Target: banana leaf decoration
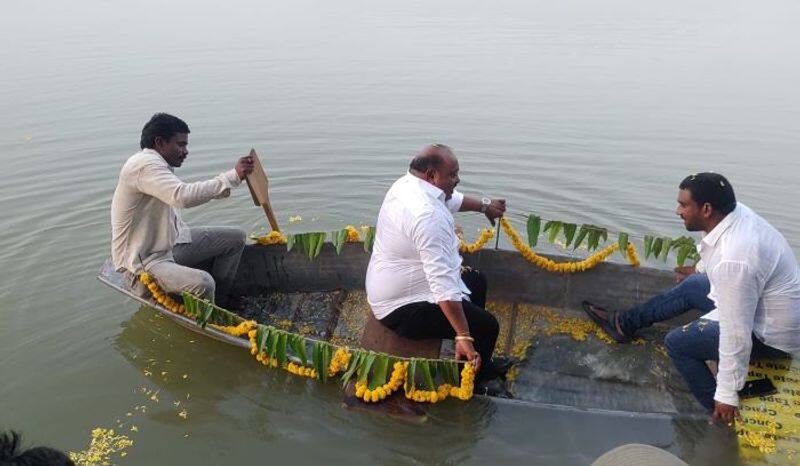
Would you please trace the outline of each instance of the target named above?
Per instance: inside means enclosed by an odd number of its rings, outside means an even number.
[[[666,263],[672,243],[672,242],[671,238],[667,237],[663,237],[662,240],[662,255],[661,257],[662,261]]]
[[[279,365],[282,366],[287,360],[287,351],[288,333],[281,331],[279,331],[276,348],[276,352],[274,356],[277,360]]]
[[[373,365],[373,375],[368,385],[368,389],[372,390],[376,388],[385,384],[387,380],[387,376],[389,365],[389,358],[384,355],[379,355]]]
[[[654,238],[652,235],[645,235],[644,238],[644,256],[647,260],[652,253],[653,252]]]
[[[370,226],[366,228],[363,245],[365,252],[371,252],[375,237],[375,227]]]
[[[534,215],[529,215],[527,220],[527,224],[528,244],[531,248],[535,247],[538,241],[538,237],[540,233],[541,225],[541,217]]]
[[[365,356],[364,360],[358,370],[358,379],[357,379],[359,383],[367,383],[369,374],[371,368],[375,361],[377,354],[371,351]]]
[[[435,390],[436,388],[429,361],[425,360],[418,361],[418,368],[421,372],[424,384],[427,390]]]
[[[350,363],[342,378],[344,388],[356,372],[359,368],[367,355],[367,352],[360,350],[356,350],[351,358]]]
[[[336,251],[337,255],[339,255],[346,241],[348,234],[347,229],[342,229],[340,230],[331,232],[331,239]]]
[[[623,257],[627,257],[627,249],[629,241],[628,233],[620,232],[618,235],[618,240],[619,250]]]
[[[587,247],[590,252],[597,249],[600,243],[602,237],[603,242],[607,241],[608,234],[606,229],[602,228],[592,225],[588,226],[589,230],[587,242]]]
[[[699,260],[699,255],[697,252],[695,240],[687,236],[682,236],[672,241],[671,245],[672,249],[677,251],[676,262],[678,266],[684,266],[687,259],[696,262]]]
[[[574,244],[573,245],[573,250],[576,250],[581,244],[586,237],[589,231],[588,225],[584,224],[581,226]]]
[[[256,346],[259,352],[264,352],[267,345],[267,341],[270,333],[269,327],[259,324],[257,327],[256,342]]]
[[[663,239],[662,237],[658,237],[653,240],[652,250],[653,256],[656,260],[660,255],[662,250],[663,244]]]
[[[412,358],[407,369],[407,373],[404,387],[406,391],[410,391],[411,389],[415,387],[415,383],[416,383],[415,379],[416,375],[417,359],[416,358]]]
[[[557,221],[553,220],[546,223],[544,227],[544,231],[548,233],[548,240],[551,244],[555,242],[558,234],[561,230],[563,224],[561,221]]]
[[[201,301],[202,305],[201,312],[197,313],[196,318],[196,322],[201,328],[205,328],[212,316],[215,310],[215,306],[213,306],[210,302],[203,300],[205,301]]]
[[[577,225],[573,223],[564,223],[563,228],[564,236],[566,241],[565,248],[568,248],[574,239],[577,228]]]
[[[305,233],[301,233],[287,236],[287,250],[290,251],[295,245],[308,256],[309,260],[312,260],[319,256],[326,239],[327,233],[323,232],[309,232]]]
[[[289,346],[304,366],[308,364],[308,360],[306,350],[306,346],[305,339],[298,335],[294,334],[290,334],[288,337],[288,342]]]

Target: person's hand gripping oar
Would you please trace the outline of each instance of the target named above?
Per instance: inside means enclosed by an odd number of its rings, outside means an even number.
[[[488,205],[484,204],[486,206],[484,213],[492,226],[496,226],[496,238],[495,249],[499,249],[499,243],[501,227],[499,221],[504,216],[506,209],[506,199],[494,199],[489,202]]]
[[[252,165],[250,172],[246,176],[246,180],[255,205],[262,207],[273,231],[280,231],[278,223],[270,203],[268,192],[268,180],[257,154],[253,148],[247,157]]]

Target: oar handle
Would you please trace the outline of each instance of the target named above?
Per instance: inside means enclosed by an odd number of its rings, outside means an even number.
[[[496,235],[495,250],[499,250],[499,242],[501,229],[501,225],[500,220],[504,217],[502,216],[497,219],[496,220]]]

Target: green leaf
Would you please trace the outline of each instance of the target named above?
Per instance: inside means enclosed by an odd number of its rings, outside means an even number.
[[[328,370],[332,357],[333,352],[332,348],[330,344],[326,342],[322,342],[321,346],[322,348],[322,361],[323,371],[321,372],[322,376],[322,381],[326,383],[328,376]]]
[[[407,369],[406,379],[405,386],[405,390],[408,391],[415,387],[415,381],[417,362],[417,358],[412,358]]]
[[[535,247],[538,241],[538,237],[540,232],[541,226],[541,217],[534,215],[529,215],[527,221],[527,225],[528,243],[531,248]]]
[[[308,239],[308,245],[306,251],[307,255],[310,260],[314,259],[314,252],[316,251],[318,239],[319,239],[317,235],[313,233],[307,233],[306,236]]]
[[[428,360],[422,360],[419,364],[419,368],[422,374],[423,380],[427,390],[435,390],[436,388],[433,378],[431,374],[431,370],[430,365]]]
[[[666,262],[668,257],[671,246],[672,239],[665,237],[663,238],[662,261]]]
[[[317,239],[316,248],[315,246],[313,257],[314,258],[318,257],[321,252],[323,245],[324,245],[327,234],[324,232],[318,232],[320,233],[316,233]]]
[[[192,317],[196,315],[197,304],[197,300],[194,296],[189,293],[184,291],[182,295],[184,306],[186,308],[186,312],[189,317]]]
[[[312,347],[312,365],[313,369],[317,372],[317,377],[318,381],[321,377],[322,367],[322,353],[321,346],[319,341],[315,341]]]
[[[644,238],[644,251],[645,259],[648,259],[653,249],[654,237],[651,235],[645,235]]]
[[[331,236],[337,255],[339,255],[346,241],[347,235],[347,229],[342,229],[337,231],[331,232]]]
[[[363,244],[365,252],[371,252],[375,237],[375,227],[369,226],[366,231]]]
[[[369,383],[369,389],[372,390],[386,383],[389,364],[389,358],[385,355],[381,355],[376,358],[374,365],[373,376]]]
[[[593,251],[597,248],[599,244],[600,232],[597,228],[591,227],[588,236],[587,247],[589,251]]]
[[[683,267],[689,254],[692,250],[688,247],[684,246],[679,249],[678,252],[676,259],[677,266],[682,267]]]
[[[578,236],[573,245],[573,250],[577,249],[583,241],[584,239],[587,235],[589,231],[588,225],[583,224],[578,232]]]
[[[366,353],[362,350],[356,350],[351,357],[349,367],[342,376],[343,386],[346,386],[347,382],[351,379],[353,375],[359,367],[361,363],[365,359]]]
[[[455,385],[455,380],[451,371],[450,362],[442,360],[437,361],[438,371],[441,375],[444,382],[451,385]]]
[[[263,352],[266,345],[267,338],[271,330],[267,327],[259,324],[257,327],[256,346],[259,352]]]
[[[449,363],[451,367],[452,376],[454,381],[454,386],[459,386],[460,384],[460,371],[457,363],[456,362],[451,360]]]
[[[566,242],[564,247],[569,247],[573,240],[577,229],[577,225],[573,223],[564,223],[563,226],[563,230]]]
[[[289,343],[293,350],[295,354],[301,361],[303,365],[308,365],[308,359],[306,351],[306,340],[301,336],[292,334],[289,339]]]
[[[558,234],[561,230],[563,223],[560,221],[551,220],[546,223],[544,229],[545,232],[548,232],[548,240],[551,244],[555,242]]]
[[[287,241],[287,252],[292,250],[296,240],[296,235],[294,234],[288,234],[286,235]]]
[[[372,366],[377,356],[377,354],[371,351],[370,351],[365,358],[363,363],[360,369],[359,368],[358,381],[359,383],[363,383],[367,382],[369,373]]]
[[[607,242],[608,238],[608,232],[606,228],[599,228],[600,232],[600,236],[602,239],[603,243]]]
[[[620,252],[623,257],[627,257],[627,250],[629,239],[628,234],[621,231],[618,235],[618,243]]]
[[[657,260],[661,253],[663,245],[663,238],[659,237],[654,239],[652,247],[653,256]]]
[[[198,314],[197,323],[203,328],[205,328],[209,320],[214,312],[215,308],[210,302],[204,301],[203,304],[203,308],[202,312]]]
[[[287,349],[288,333],[281,331],[278,335],[277,341],[276,352],[275,357],[278,361],[279,366],[281,366],[286,362],[287,358]]]

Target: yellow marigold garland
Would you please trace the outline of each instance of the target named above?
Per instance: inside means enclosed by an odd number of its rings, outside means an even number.
[[[413,387],[405,392],[406,398],[419,402],[437,403],[446,399],[448,395],[459,399],[463,401],[469,400],[473,395],[475,371],[472,363],[466,363],[461,373],[461,382],[459,387],[455,387],[448,384],[442,384],[435,390],[419,390]]]
[[[628,243],[626,248],[627,256],[629,262],[632,267],[638,267],[640,264],[640,260],[637,253],[636,249],[632,243]]]
[[[341,348],[337,348],[330,363],[328,370],[328,376],[332,377],[339,372],[346,370],[349,365],[350,361],[352,355],[344,348],[339,347]]]
[[[178,303],[161,290],[157,284],[147,272],[141,272],[139,275],[139,279],[148,289],[156,301],[163,306],[173,312],[179,314],[186,314],[186,309],[184,305]]]
[[[256,322],[251,320],[245,320],[235,326],[222,326],[214,324],[208,324],[208,326],[233,336],[238,337],[249,333],[252,329],[256,328]]]
[[[357,242],[361,242],[362,241],[358,231],[353,225],[348,225],[344,228],[347,230],[347,235],[346,242],[351,243]]]
[[[435,403],[444,400],[449,395],[466,401],[472,397],[474,385],[474,370],[472,364],[467,363],[461,371],[461,387],[454,387],[448,384],[442,384],[435,390],[428,391],[412,388],[405,392],[406,397],[415,401]],[[407,375],[408,361],[399,361],[394,364],[392,373],[388,382],[373,390],[369,390],[366,383],[356,383],[356,396],[367,402],[379,402],[404,385]],[[236,337],[247,335],[250,345],[250,353],[255,356],[257,361],[268,367],[277,368],[279,364],[277,358],[271,357],[267,353],[259,351],[257,345],[257,322],[250,320],[245,320],[234,326],[224,326],[213,324],[208,325],[213,328]],[[180,305],[162,291],[148,273],[142,272],[139,276],[140,281],[147,286],[156,301],[171,311],[180,314],[187,314],[184,305]],[[339,372],[346,370],[349,365],[352,355],[346,348],[339,347],[335,352],[328,368],[328,375],[333,376]],[[317,378],[317,373],[315,369],[289,361],[281,365],[287,372],[297,375],[312,378]]]
[[[401,387],[405,380],[407,372],[408,362],[403,362],[397,361],[393,366],[393,370],[389,381],[373,390],[369,390],[367,382],[358,382],[355,386],[356,391],[355,396],[362,399],[366,402],[377,402],[382,400]]]
[[[571,273],[582,272],[595,267],[619,249],[619,244],[615,243],[610,245],[581,261],[558,263],[552,260],[536,254],[528,245],[523,242],[520,235],[505,218],[501,218],[500,223],[510,239],[512,244],[523,256],[527,260],[537,266],[551,272],[562,273]],[[639,264],[635,249],[629,242],[627,250],[630,263],[634,266],[638,266]]]
[[[462,253],[473,253],[483,248],[488,241],[494,236],[494,230],[486,228],[481,231],[479,238],[475,242],[471,244],[467,244],[463,239],[459,238],[459,251]]]
[[[257,243],[262,245],[283,244],[287,244],[287,239],[285,235],[278,231],[273,230],[268,234],[264,236],[252,237]]]

